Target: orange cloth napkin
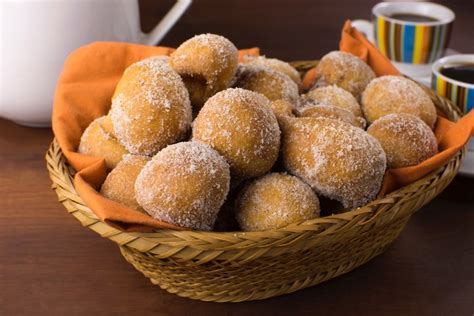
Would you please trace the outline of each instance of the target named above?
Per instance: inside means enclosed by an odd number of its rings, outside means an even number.
[[[111,99],[116,85],[126,68],[133,63],[148,57],[158,55],[170,55],[175,49],[164,47],[155,47],[123,43],[109,42],[98,42],[80,48],[73,52],[66,60],[63,71],[57,84],[52,119],[52,125],[55,136],[67,160],[77,172],[74,177],[74,183],[77,191],[86,204],[90,207],[99,218],[125,231],[151,231],[157,228],[167,228],[180,229],[177,226],[159,221],[104,197],[98,193],[106,175],[106,169],[104,159],[80,154],[76,152],[78,147],[81,135],[87,126],[95,119],[108,113],[111,105]],[[239,59],[246,55],[259,55],[259,48],[239,50]]]

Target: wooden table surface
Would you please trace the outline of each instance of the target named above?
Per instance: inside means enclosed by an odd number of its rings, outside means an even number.
[[[184,315],[288,315],[309,314],[334,315],[474,315],[474,200],[473,196],[474,180],[458,176],[444,193],[415,214],[401,235],[385,253],[352,272],[320,285],[288,295],[262,301],[233,304],[206,303],[182,298],[165,292],[154,286],[122,258],[116,245],[83,227],[57,202],[56,195],[51,189],[43,158],[52,136],[50,129],[35,129],[22,127],[0,119],[0,315]],[[174,46],[196,33],[213,32],[228,36],[239,47],[260,46],[267,55],[291,60],[319,57],[330,50],[336,49],[342,23],[347,18],[368,18],[371,7],[376,1],[302,1],[229,1],[195,0],[192,7],[164,40],[165,45]],[[448,2],[457,15],[451,47],[462,52],[474,52],[472,36],[474,12],[474,1],[458,0]],[[143,28],[148,30],[173,1],[141,1]]]

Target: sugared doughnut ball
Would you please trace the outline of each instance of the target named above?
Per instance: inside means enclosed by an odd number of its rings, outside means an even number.
[[[340,202],[347,208],[351,208],[361,206],[375,198],[381,186],[386,166],[386,156],[381,146],[376,139],[361,129],[340,121],[326,118],[303,117],[292,120],[284,126],[282,141],[282,151],[284,163],[289,172],[300,177],[314,189],[318,194]]]
[[[192,120],[192,111],[188,93],[180,77],[169,65],[165,58],[152,57],[133,64],[126,69],[116,88],[112,101],[112,106],[110,111],[113,127],[119,141],[133,154],[152,155],[168,145],[177,142],[185,137]]]
[[[115,138],[114,133],[112,121],[110,115],[106,115],[102,117],[97,120],[100,120],[100,125],[103,130],[108,134]]]
[[[200,34],[184,42],[171,54],[170,63],[173,68],[181,75],[185,84],[189,91],[195,113],[197,113],[207,99],[216,93],[227,88],[236,73],[238,62],[238,52],[234,44],[224,37],[212,34]]]
[[[238,88],[234,89],[228,89],[218,93],[208,100],[193,123],[193,139],[207,144],[216,150],[226,159],[230,166],[232,175],[242,179],[263,175],[272,167],[277,158],[280,145],[280,132],[277,120],[270,106],[270,101],[261,94],[246,90]]]
[[[299,117],[322,117],[339,120],[357,127],[364,129],[365,127],[365,120],[360,117],[356,117],[349,111],[332,105],[320,104],[309,104],[297,110]]]
[[[367,120],[370,123],[385,115],[395,113],[404,113],[416,116],[423,120],[433,130],[437,118],[436,113],[436,109],[428,94],[419,86],[414,82],[401,76],[382,76],[372,81],[367,87],[362,96],[362,109]]]
[[[209,230],[213,227],[216,217],[228,194],[230,178],[229,165],[215,150],[204,144],[196,142],[182,142],[167,147],[154,156],[145,166],[138,176],[135,185],[135,195],[140,206],[149,214],[156,219],[183,227],[201,230]]]
[[[299,97],[297,84],[291,80],[288,76],[281,72],[272,69],[251,65],[240,65],[236,81],[234,86],[260,93],[267,97],[271,101],[283,99],[290,102],[295,103]]]
[[[298,71],[288,63],[278,59],[274,58],[268,58],[264,56],[250,56],[245,59],[245,63],[247,64],[275,70],[287,75],[292,80],[296,83],[299,88],[301,87],[302,83],[300,75]]]
[[[277,100],[271,102],[270,106],[278,121],[280,127],[287,118],[295,117],[294,112],[296,110],[294,105],[287,101],[283,100]]]
[[[100,193],[106,197],[138,211],[144,212],[143,210],[136,201],[134,187],[137,176],[145,165],[150,159],[149,157],[145,156],[133,155],[129,154],[124,156],[123,160],[108,174],[106,179],[102,185]]]
[[[122,159],[123,156],[129,152],[119,143],[115,137],[111,129],[111,122],[109,116],[102,116],[92,122],[85,130],[81,137],[78,152],[84,154],[92,156],[104,157],[107,168],[111,169],[115,168]]]
[[[340,51],[333,51],[323,57],[317,66],[316,71],[317,75],[316,82],[316,86],[322,86],[335,85],[348,91],[358,100],[359,100],[362,93],[371,80],[375,79],[375,75],[371,68],[362,60],[352,54]]]
[[[371,124],[367,132],[378,140],[386,153],[388,168],[398,168],[416,165],[433,156],[438,152],[437,141],[433,132],[422,120],[415,116],[408,114],[400,113],[402,114],[389,114],[378,119]]]
[[[305,96],[307,98],[315,101],[322,104],[326,104],[335,106],[350,111],[354,115],[358,117],[362,116],[361,108],[358,102],[353,95],[349,92],[335,85],[331,85],[310,90]]]
[[[296,177],[287,174],[279,173],[272,173],[259,178],[244,188],[236,203],[236,217],[243,231],[259,231],[273,229],[286,226],[290,224],[307,220],[319,217],[320,209],[319,201],[316,195],[312,190],[311,187]]]

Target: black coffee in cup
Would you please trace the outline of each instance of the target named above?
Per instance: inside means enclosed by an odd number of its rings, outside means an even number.
[[[420,23],[427,22],[435,22],[439,21],[438,19],[431,17],[422,15],[407,13],[394,13],[390,15],[387,16],[390,18],[403,21],[410,22],[416,22]]]
[[[474,63],[467,63],[465,64],[447,64],[440,68],[439,72],[443,75],[449,78],[465,83],[474,84]]]

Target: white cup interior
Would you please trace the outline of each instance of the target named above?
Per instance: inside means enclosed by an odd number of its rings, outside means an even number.
[[[394,22],[401,24],[407,24],[440,25],[452,22],[455,18],[454,12],[450,9],[441,5],[429,2],[382,2],[373,7],[373,14],[377,16],[382,16],[388,20]],[[389,17],[394,14],[413,14],[430,17],[435,19],[438,21],[424,22],[419,22],[405,21],[391,18]]]

